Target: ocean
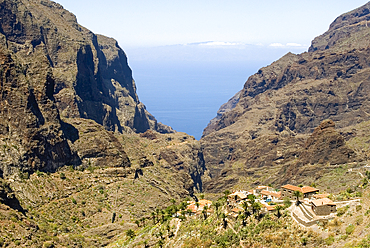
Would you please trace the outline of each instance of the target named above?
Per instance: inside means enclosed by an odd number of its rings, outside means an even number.
[[[289,48],[281,49],[262,48],[255,46],[229,49],[187,46],[171,46],[148,49],[134,49],[128,50],[129,65],[133,72],[133,76],[136,83],[139,100],[145,104],[147,109],[158,121],[170,126],[178,132],[185,132],[199,140],[204,129],[211,119],[215,117],[220,106],[242,89],[247,79],[261,68],[268,65],[288,52]]]
[[[170,126],[177,131],[186,133],[200,140],[203,130],[211,119],[215,117],[220,106],[242,89],[244,84],[248,77],[256,72],[262,66],[261,63],[221,62],[190,62],[186,61],[180,62],[160,62],[156,61],[150,62],[145,62],[141,61],[137,63],[130,62],[137,88],[140,101],[144,103],[151,114],[155,116],[158,121]]]

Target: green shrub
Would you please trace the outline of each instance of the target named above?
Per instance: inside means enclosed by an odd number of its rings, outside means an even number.
[[[329,237],[325,239],[325,243],[328,245],[329,245],[333,244],[335,240],[334,237],[335,236],[329,236]]]
[[[66,177],[64,173],[62,173],[64,172],[60,173],[60,178],[64,180],[65,178],[66,180]]]
[[[357,205],[356,208],[357,213],[358,211],[362,210],[362,206],[361,205]]]
[[[349,235],[353,233],[355,229],[355,226],[351,224],[345,229],[347,230],[345,230],[347,235]]]

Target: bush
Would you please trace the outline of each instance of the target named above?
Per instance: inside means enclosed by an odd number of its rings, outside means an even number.
[[[292,203],[291,204],[291,200],[287,197],[285,197],[283,203],[286,208],[290,207]]]
[[[335,236],[329,236],[326,240],[325,238],[325,242],[328,246],[329,245],[333,244],[335,240],[334,237]]]
[[[130,229],[126,231],[126,236],[130,237],[128,238],[133,238],[135,236],[135,232],[131,229]]]
[[[64,172],[60,173],[60,178],[64,180],[65,178],[66,180],[66,177],[64,173],[62,173]]]
[[[362,210],[362,206],[361,205],[357,205],[356,208],[357,213],[358,211]]]
[[[355,226],[351,224],[345,229],[347,230],[345,230],[347,235],[349,235],[353,233],[355,229]]]

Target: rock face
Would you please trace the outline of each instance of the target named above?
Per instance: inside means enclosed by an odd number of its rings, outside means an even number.
[[[299,158],[299,150],[303,147],[308,136],[324,120],[329,119],[333,120],[339,129],[351,126],[369,120],[370,102],[370,62],[369,57],[370,53],[369,42],[370,28],[367,24],[367,19],[370,19],[370,3],[362,7],[341,16],[335,20],[328,31],[314,40],[308,52],[297,55],[289,53],[277,61],[266,67],[262,68],[254,75],[249,78],[240,94],[238,103],[232,110],[225,112],[217,121],[210,124],[204,131],[204,136],[201,141],[207,167],[210,171],[211,178],[220,180],[234,178],[234,183],[239,182],[240,176],[244,174],[236,171],[247,171],[253,168],[277,167],[292,163],[294,159]],[[351,154],[347,159],[341,158],[341,163],[353,159]],[[334,162],[335,156],[329,156],[327,162]],[[228,169],[229,176],[222,176],[224,169]],[[319,162],[308,160],[304,162]]]
[[[8,175],[13,173],[14,167],[25,171],[46,170],[51,171],[65,164],[79,164],[86,156],[75,150],[76,146],[71,147],[70,132],[74,128],[61,119],[76,118],[92,119],[109,131],[122,132],[144,132],[149,129],[163,133],[174,132],[171,128],[156,121],[154,117],[147,112],[144,105],[139,101],[131,71],[127,63],[127,57],[114,39],[94,34],[78,24],[75,16],[56,3],[46,0],[0,0],[0,74],[1,78],[0,93],[0,141],[2,148],[0,152],[0,174]],[[122,163],[127,165],[127,157]]]
[[[300,163],[305,164],[324,164],[329,162],[335,164],[343,164],[349,161],[350,159],[355,160],[356,155],[354,151],[346,146],[344,137],[338,133],[335,129],[335,123],[331,120],[325,120],[317,127],[309,138],[308,138],[300,155]]]

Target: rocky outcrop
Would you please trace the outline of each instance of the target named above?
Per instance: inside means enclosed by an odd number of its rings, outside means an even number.
[[[91,120],[79,118],[71,118],[66,120],[70,126],[77,129],[73,133],[69,133],[70,137],[69,142],[71,149],[76,152],[84,167],[92,166],[95,167],[130,167],[131,165],[130,161],[123,147],[113,132],[105,130],[102,126]]]
[[[83,149],[75,144],[70,132],[76,132],[71,124],[67,124],[68,119],[77,118],[91,119],[109,131],[142,133],[149,129],[163,133],[174,132],[171,128],[157,122],[140,101],[136,93],[136,87],[125,54],[114,39],[95,34],[78,24],[75,16],[56,3],[48,0],[0,0],[0,74],[1,78],[0,93],[0,142],[1,146],[0,169],[3,175],[13,174],[15,168],[24,171],[32,171],[39,170],[52,171],[65,164],[80,164],[82,160],[94,154],[104,154],[114,152],[107,157],[120,153],[124,155],[123,149],[91,152]],[[114,164],[127,165],[127,158],[118,158]],[[103,138],[104,142],[111,142],[110,138]]]
[[[335,123],[331,120],[325,120],[316,128],[312,134],[307,140],[301,153],[299,157],[301,164],[324,164],[328,163],[337,164],[343,164],[354,161],[357,159],[354,151],[347,146],[344,137],[338,133],[335,129]]]
[[[238,182],[255,167],[262,171],[269,167],[274,168],[283,164],[295,164],[294,160],[299,158],[299,147],[303,146],[306,139],[322,121],[329,119],[333,120],[339,129],[349,127],[370,120],[369,112],[370,108],[370,62],[369,58],[370,54],[369,42],[370,29],[364,20],[370,19],[369,4],[365,6],[343,15],[335,20],[328,32],[317,38],[313,41],[309,52],[297,55],[290,53],[268,66],[261,69],[247,80],[240,94],[238,103],[229,111],[225,112],[207,127],[201,140],[205,161],[210,172],[211,178],[219,178],[227,170],[225,178],[234,178]],[[348,161],[328,155],[325,161],[330,162]],[[334,135],[332,139],[340,143],[341,139]],[[304,162],[319,162],[308,159]],[[312,152],[311,148],[306,152]],[[322,153],[330,152],[327,150]]]

